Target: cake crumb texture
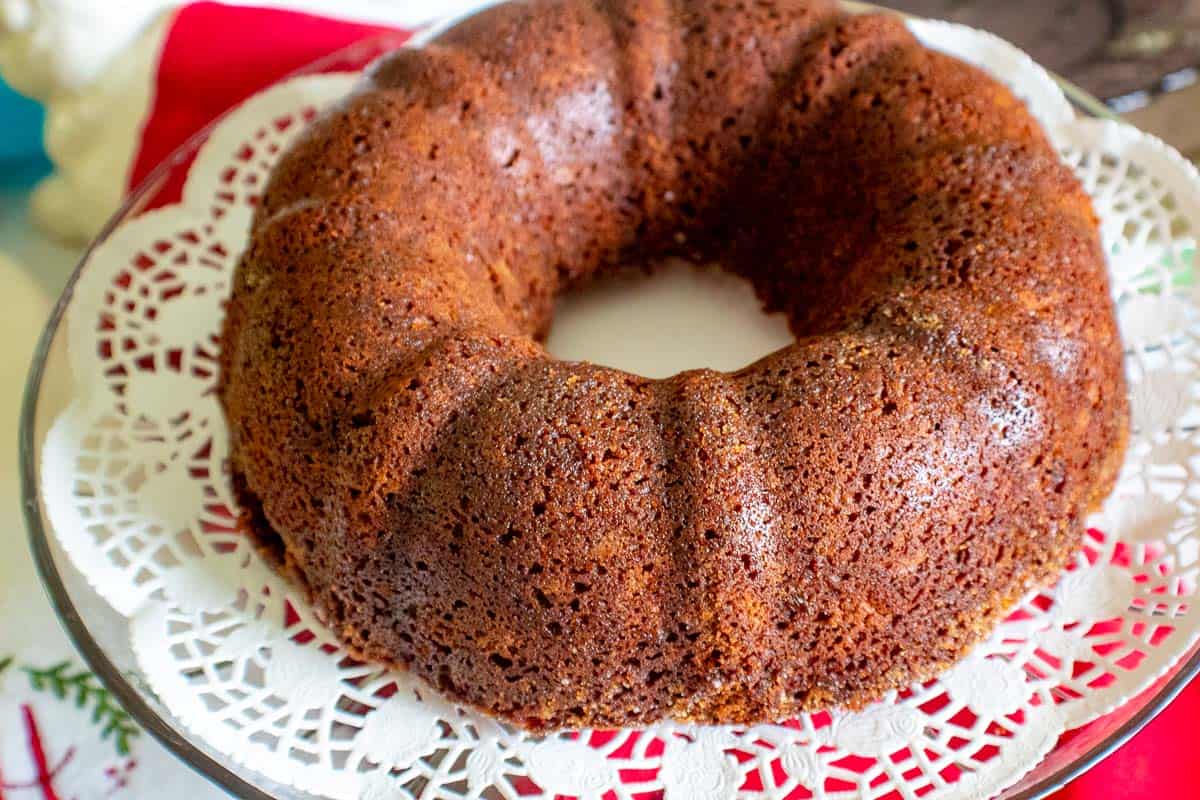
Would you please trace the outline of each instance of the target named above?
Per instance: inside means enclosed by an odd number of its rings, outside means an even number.
[[[1097,222],[1087,197],[1025,106],[982,71],[922,47],[893,16],[849,16],[817,0],[531,0],[496,6],[467,19],[423,48],[398,50],[374,64],[355,92],[311,125],[274,169],[237,272],[222,335],[220,396],[230,425],[232,470],[252,527],[286,573],[305,587],[321,617],[358,656],[408,668],[452,698],[529,728],[635,725],[666,718],[718,723],[756,723],[833,705],[857,706],[954,663],[1029,588],[1052,581],[1078,546],[1085,516],[1110,490],[1123,453],[1128,417],[1121,353]],[[558,295],[617,266],[674,256],[717,261],[752,283],[767,308],[787,314],[796,342],[732,374],[695,369],[661,381],[549,356],[542,345]]]

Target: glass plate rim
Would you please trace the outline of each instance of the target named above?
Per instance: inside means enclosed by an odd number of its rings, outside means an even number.
[[[132,192],[80,256],[39,337],[24,388],[18,439],[20,493],[28,540],[42,585],[61,624],[91,671],[108,687],[139,725],[182,762],[219,787],[244,800],[278,800],[202,750],[154,709],[109,657],[91,633],[79,613],[55,561],[41,508],[41,488],[37,465],[36,429],[38,404],[47,361],[81,275],[96,247],[109,238],[121,222],[159,188],[169,173],[192,155],[231,112],[227,111],[176,148]],[[1013,796],[1008,800],[1040,800],[1097,764],[1134,736],[1163,710],[1200,672],[1200,648],[1163,684],[1138,712],[1082,755]],[[281,79],[319,73],[333,65],[353,58],[356,52],[378,50],[381,44],[398,38],[399,34],[383,33],[360,41],[317,60]],[[1058,75],[1050,73],[1074,106],[1089,117],[1119,119],[1103,102]],[[851,10],[893,11],[862,2],[843,2]]]

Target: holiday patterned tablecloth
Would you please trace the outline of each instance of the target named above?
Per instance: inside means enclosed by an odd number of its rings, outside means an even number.
[[[178,763],[135,724],[88,672],[61,632],[35,578],[18,509],[15,454],[12,449],[0,479],[4,527],[0,545],[0,800],[175,797],[204,799],[224,795]],[[151,91],[138,93],[145,107],[124,111],[137,117],[129,160],[118,174],[124,192],[178,144],[239,100],[318,57],[380,30],[376,25],[342,22],[290,12],[197,3],[172,13],[147,34],[153,38],[141,63]],[[1168,798],[1194,796],[1200,777],[1189,732],[1200,709],[1200,688],[1192,686],[1142,735],[1061,793],[1061,798]],[[19,390],[36,333],[50,304],[45,291],[28,278],[28,269],[0,259],[0,283],[5,286],[6,313],[0,316],[0,338],[10,350],[0,364],[0,414],[9,442],[14,442]]]

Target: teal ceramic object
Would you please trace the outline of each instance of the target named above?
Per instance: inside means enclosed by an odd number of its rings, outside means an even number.
[[[42,133],[45,113],[39,104],[19,94],[0,81],[0,184],[24,183],[48,171],[50,166],[42,147]]]

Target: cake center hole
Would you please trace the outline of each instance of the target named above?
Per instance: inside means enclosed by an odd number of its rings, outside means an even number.
[[[750,283],[715,266],[698,267],[681,260],[670,260],[648,275],[629,271],[602,278],[583,288],[568,293],[559,301],[547,343],[547,350],[559,359],[590,362],[616,368],[649,378],[665,378],[687,369],[705,368],[732,372],[794,341],[783,314],[765,314]]]

